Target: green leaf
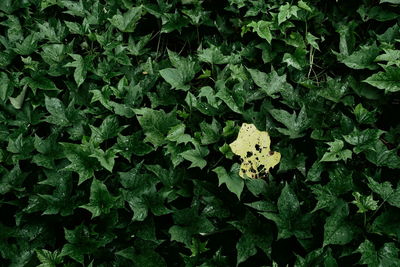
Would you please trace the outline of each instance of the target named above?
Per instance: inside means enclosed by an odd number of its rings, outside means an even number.
[[[271,23],[267,21],[260,20],[256,22],[254,21],[248,24],[247,26],[252,28],[254,33],[255,32],[256,32],[258,36],[266,40],[267,40],[267,42],[271,44],[272,39],[272,35],[270,29],[270,25]]]
[[[182,91],[187,91],[190,89],[190,85],[186,85],[187,79],[185,79],[185,75],[182,70],[180,70],[172,68],[168,68],[160,70],[160,74],[165,80],[167,82],[171,85],[173,89],[184,90]]]
[[[290,221],[295,219],[296,218],[301,214],[300,209],[300,204],[297,197],[293,191],[287,183],[284,188],[282,190],[277,203],[279,214],[280,215],[282,219]]]
[[[317,94],[320,96],[336,103],[340,102],[344,96],[348,93],[348,82],[346,81],[342,81],[342,80],[338,78],[334,79],[329,77],[327,80],[326,86],[325,86],[319,90],[318,90]]]
[[[291,17],[291,13],[290,11],[291,7],[289,3],[284,4],[286,5],[282,5],[279,7],[278,20],[278,25],[282,24],[284,22]]]
[[[363,107],[361,103],[357,105],[354,110],[354,114],[358,123],[363,124],[372,124],[376,122],[376,110],[372,111],[369,111]]]
[[[378,140],[375,140],[375,142],[374,146],[367,150],[365,152],[367,160],[369,161],[377,166],[385,166],[392,169],[396,169],[400,168],[400,158],[397,154],[397,152],[395,149],[389,150],[382,141]]]
[[[349,213],[348,205],[342,201],[335,207],[335,208],[330,216],[326,220],[324,227],[324,238],[323,245],[326,246],[331,244],[336,245],[343,245],[349,243],[353,239],[354,233],[353,227],[346,220]]]
[[[25,97],[27,90],[27,86],[24,86],[20,94],[14,98],[15,97],[9,97],[10,101],[12,105],[15,109],[21,109],[25,99]]]
[[[287,183],[282,190],[277,203],[279,213],[267,212],[264,211],[259,213],[268,219],[274,221],[278,229],[278,239],[282,239],[289,238],[294,235],[298,238],[302,239],[311,237],[309,226],[311,218],[311,215],[302,215],[300,208],[300,203],[296,195]]]
[[[399,66],[400,62],[400,50],[389,49],[385,49],[385,48],[383,49],[385,53],[380,55],[376,57],[375,61],[380,62],[378,61],[383,61],[387,62],[385,66],[389,66],[394,65]]]
[[[37,43],[39,40],[39,35],[36,33],[31,33],[33,34],[29,34],[21,43],[16,43],[16,47],[14,49],[15,52],[20,55],[29,55],[33,53],[37,48]]]
[[[289,66],[290,66],[298,70],[302,70],[304,68],[308,65],[308,63],[306,59],[307,52],[304,48],[300,47],[297,47],[294,53],[285,53],[282,60],[285,63]]]
[[[161,76],[171,85],[173,89],[188,91],[190,88],[190,86],[186,84],[191,81],[195,76],[199,69],[199,67],[195,61],[191,57],[185,58],[181,57],[176,53],[168,50],[168,54],[171,64],[176,68],[169,68],[163,69],[159,71]]]
[[[221,126],[218,121],[213,118],[212,122],[213,123],[209,124],[204,121],[200,123],[201,133],[201,142],[203,145],[207,145],[212,144],[218,142],[220,138],[220,134]]]
[[[162,15],[162,27],[161,32],[164,33],[170,33],[176,30],[180,32],[182,28],[186,27],[189,21],[186,17],[187,16],[183,16],[176,11],[174,12],[176,13],[166,13]]]
[[[199,61],[204,62],[206,62],[212,64],[226,64],[230,62],[231,58],[228,56],[224,55],[219,47],[212,45],[208,48],[204,49],[198,51],[198,57]]]
[[[326,143],[331,147],[329,147],[329,151],[325,153],[320,161],[321,162],[327,162],[338,161],[342,160],[346,161],[352,157],[352,153],[351,151],[347,149],[343,149],[344,147],[344,142],[340,140],[336,139],[335,140],[335,141]]]
[[[375,246],[370,240],[366,240],[361,244],[356,251],[361,253],[361,257],[360,262],[362,264],[366,264],[369,266],[396,266],[400,264],[400,261],[398,257],[399,252],[397,248],[394,243],[386,243],[378,250],[376,250]]]
[[[192,236],[195,234],[202,233],[206,234],[212,232],[214,228],[213,224],[204,216],[198,213],[197,209],[194,207],[188,207],[174,212],[173,217],[174,223],[172,227],[167,231],[171,236],[171,241],[175,240],[176,241],[184,243],[188,247],[190,247],[192,240]]]
[[[0,72],[0,99],[3,103],[11,94],[11,89],[12,89],[10,81],[7,74],[3,72]]]
[[[36,91],[36,89],[51,90],[57,91],[58,89],[54,83],[54,82],[47,78],[42,75],[38,74],[35,74],[31,76],[33,77],[27,77],[23,79],[23,83],[28,85],[35,93]]]
[[[20,167],[18,162],[17,162],[10,171],[6,170],[2,170],[2,178],[0,181],[0,195],[3,195],[11,191],[16,190],[26,190],[22,188],[21,187],[21,186],[28,174],[28,173],[22,171]]]
[[[269,227],[266,227],[267,225],[257,217],[250,212],[246,212],[244,218],[240,220],[229,222],[243,234],[236,245],[237,253],[237,265],[249,258],[257,253],[257,248],[258,248],[268,255],[270,252],[270,246],[272,242],[272,236]]]
[[[373,179],[369,177],[367,177],[368,181],[369,181],[368,186],[371,190],[377,194],[382,198],[384,202],[388,202],[391,205],[400,208],[400,186],[395,189],[392,188],[392,184],[389,182],[378,183]]]
[[[111,19],[109,19],[110,23],[119,30],[123,32],[134,32],[135,29],[144,12],[142,6],[138,6],[140,7],[132,7],[126,12],[127,13],[114,15]]]
[[[66,64],[65,66],[68,67],[75,67],[74,76],[75,81],[77,84],[79,88],[81,84],[82,85],[86,78],[88,66],[87,61],[86,63],[84,59],[81,55],[77,54],[70,54],[70,55],[74,60],[75,61]]]
[[[64,104],[58,99],[56,98],[50,98],[46,96],[45,97],[45,105],[47,110],[51,115],[46,118],[46,121],[49,123],[61,126],[66,126],[70,124],[70,123],[66,115],[66,112]]]
[[[371,227],[371,231],[372,233],[376,233],[382,235],[386,235],[391,237],[398,238],[400,237],[400,217],[395,210],[389,208],[380,215],[375,219]]]
[[[143,108],[139,109],[134,110],[137,116],[137,118],[146,136],[144,140],[145,142],[149,142],[156,147],[160,146],[166,143],[166,138],[171,128],[179,124],[180,122],[176,117],[175,112],[165,113],[165,110],[156,110],[148,108]]]
[[[193,149],[187,150],[179,154],[183,157],[183,158],[191,162],[191,164],[188,168],[198,167],[202,169],[207,165],[207,161],[203,158],[209,154],[209,149],[197,143],[194,143],[195,148]]]
[[[64,149],[64,153],[66,157],[71,163],[64,169],[67,170],[73,171],[79,174],[79,180],[78,185],[89,179],[94,176],[94,171],[96,167],[97,160],[90,157],[92,152],[82,145],[69,143],[60,143]]]
[[[95,149],[93,154],[89,155],[92,157],[97,158],[101,166],[108,170],[110,172],[112,172],[113,167],[114,167],[116,155],[121,150],[111,148],[105,151],[104,151],[101,149]]]
[[[133,154],[138,156],[142,156],[146,155],[155,149],[151,146],[143,142],[143,134],[140,130],[136,132],[131,133],[133,134],[127,136],[119,135],[117,139],[117,143],[118,143],[117,147],[120,151],[120,154],[130,161],[131,155]]]
[[[215,96],[220,99],[233,111],[237,113],[242,113],[242,109],[238,104],[238,103],[237,99],[234,98],[233,93],[229,91],[229,90],[221,80],[220,85],[221,83],[221,87]]]
[[[276,128],[281,133],[287,135],[292,139],[303,137],[305,135],[304,131],[310,127],[310,121],[308,117],[304,106],[303,106],[297,116],[295,112],[292,114],[284,110],[280,110],[276,109],[270,110],[270,113],[274,119],[282,123],[287,128]]]
[[[400,0],[380,0],[380,4],[384,3],[399,4],[400,4]]]
[[[298,6],[303,9],[307,11],[312,12],[312,10],[307,3],[301,0],[298,2]]]
[[[183,143],[186,144],[189,142],[193,142],[195,140],[188,134],[184,134],[186,126],[183,124],[178,124],[170,129],[166,138],[167,140],[178,143],[179,144]]]
[[[41,264],[36,267],[56,267],[57,265],[62,263],[62,257],[60,256],[60,252],[56,250],[57,251],[52,252],[45,249],[40,249],[42,250],[36,250],[36,253],[37,257],[41,263]]]
[[[256,69],[247,69],[249,72],[255,84],[260,87],[262,91],[266,93],[269,96],[273,98],[277,98],[278,97],[275,93],[281,92],[286,89],[289,85],[286,80],[286,74],[279,76],[277,72],[276,72],[273,68],[271,72],[267,74]]]
[[[384,72],[379,72],[372,75],[363,81],[371,85],[380,89],[385,90],[385,92],[395,92],[400,91],[400,68],[391,66],[386,68]]]
[[[308,43],[309,44],[314,48],[318,50],[320,50],[318,43],[315,41],[319,39],[319,38],[313,35],[309,32],[308,32],[306,36],[306,39]]]
[[[350,134],[346,135],[343,136],[344,140],[348,143],[355,146],[352,150],[357,154],[363,151],[369,150],[370,149],[374,149],[376,142],[379,138],[384,132],[384,131],[377,129],[370,129],[360,130],[356,128]]]
[[[353,192],[352,196],[353,195],[355,199],[355,200],[351,202],[356,205],[358,208],[358,213],[364,213],[370,210],[377,210],[378,206],[378,201],[374,200],[372,195],[367,196],[361,195],[361,194],[357,192]]]
[[[380,50],[375,43],[373,45],[367,46],[368,45],[363,46],[357,51],[356,51],[350,55],[347,55],[337,54],[338,60],[343,63],[350,68],[355,69],[366,69],[375,70],[379,67],[378,66],[375,62],[374,64],[375,59],[379,54]]]
[[[109,139],[116,137],[121,131],[127,127],[128,126],[124,126],[120,127],[119,124],[118,120],[116,116],[107,116],[102,122],[100,126],[98,128],[93,126],[94,125],[89,125],[90,128],[92,132],[90,141],[97,145]]]
[[[242,178],[238,175],[239,171],[240,165],[235,163],[236,164],[233,164],[229,172],[227,172],[225,168],[220,166],[212,170],[217,174],[219,181],[219,186],[220,186],[224,183],[225,183],[229,191],[235,194],[238,198],[239,199],[244,187],[244,182]]]
[[[92,213],[92,219],[103,214],[108,214],[115,205],[116,198],[111,195],[108,191],[106,185],[102,182],[96,179],[93,179],[90,189],[90,202],[87,204],[80,206],[80,207],[85,209]]]
[[[65,238],[68,243],[64,244],[60,256],[68,256],[75,260],[83,265],[84,263],[84,256],[92,254],[100,248],[111,242],[115,238],[114,234],[107,232],[102,233],[104,234],[99,234],[88,228],[82,224],[81,224],[74,229],[70,230],[64,228]]]
[[[249,258],[257,253],[257,249],[254,243],[254,240],[246,235],[242,235],[242,236],[239,240],[236,245],[237,255],[237,265],[243,262]]]

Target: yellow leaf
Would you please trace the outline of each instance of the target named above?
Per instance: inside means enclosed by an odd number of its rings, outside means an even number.
[[[270,150],[270,145],[271,141],[268,132],[264,131],[260,131],[252,124],[243,123],[236,140],[230,144],[231,151],[242,158],[242,162],[239,174],[242,178],[250,177],[251,178],[259,178],[280,162],[281,154]]]

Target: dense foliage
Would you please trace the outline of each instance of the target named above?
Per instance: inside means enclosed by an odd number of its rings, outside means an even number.
[[[400,224],[399,146],[400,136],[399,116],[400,54],[399,0],[302,0],[296,1],[248,0],[0,0],[0,266],[204,266],[400,266],[399,248]],[[281,153],[280,164],[259,179],[242,179],[239,175],[240,160],[228,146],[236,139],[241,123],[250,123],[271,136],[271,150]]]

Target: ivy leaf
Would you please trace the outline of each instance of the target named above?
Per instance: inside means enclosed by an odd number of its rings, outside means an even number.
[[[11,92],[9,91],[13,88],[11,88],[10,79],[9,79],[7,74],[3,72],[0,72],[0,99],[3,103],[11,94],[10,94]]]
[[[390,66],[391,67],[386,67],[384,72],[379,72],[372,75],[363,81],[371,85],[380,89],[385,90],[385,92],[395,92],[400,91],[400,70],[398,67]]]
[[[270,231],[266,224],[259,219],[250,212],[246,212],[245,216],[242,220],[229,222],[242,233],[242,235],[236,245],[237,253],[237,265],[238,265],[257,253],[257,248],[261,249],[264,253],[269,254],[270,252],[270,247],[272,240],[272,236]]]
[[[309,225],[311,217],[310,215],[302,215],[300,208],[300,203],[296,195],[287,183],[282,190],[277,203],[279,214],[267,211],[259,212],[262,215],[268,219],[274,221],[278,229],[278,239],[282,239],[289,238],[294,235],[298,238],[309,238],[311,235],[309,228]]]
[[[75,68],[74,75],[75,82],[76,82],[79,88],[85,80],[87,73],[88,65],[82,56],[78,54],[70,54],[70,55],[74,60],[75,61],[66,64],[65,66],[67,67],[71,67]]]
[[[120,127],[119,124],[118,120],[116,116],[108,116],[102,121],[101,125],[98,128],[92,125],[89,125],[90,128],[92,132],[90,141],[97,145],[109,139],[116,137],[121,131],[127,127],[128,126],[124,126]]]
[[[289,66],[290,66],[298,70],[302,70],[304,68],[308,65],[306,58],[307,52],[304,48],[300,47],[297,47],[294,53],[285,53],[282,60],[285,63]]]
[[[393,149],[389,150],[380,140],[375,140],[375,142],[374,146],[367,150],[365,152],[367,160],[376,165],[377,166],[385,166],[392,169],[400,168],[400,158],[397,154],[397,151]]]
[[[279,213],[283,220],[291,221],[298,217],[301,214],[300,209],[300,204],[295,194],[288,184],[286,184],[284,188],[282,190],[277,204]]]
[[[358,213],[364,213],[370,210],[376,210],[378,207],[378,201],[374,200],[372,196],[373,195],[366,196],[362,195],[358,192],[353,192],[352,196],[353,195],[355,199],[355,200],[351,202],[356,205],[358,208]]]
[[[134,32],[135,29],[137,25],[138,20],[139,21],[143,14],[143,10],[142,6],[138,6],[140,7],[132,7],[126,12],[127,13],[114,15],[111,19],[109,19],[110,23],[119,30],[123,32],[127,32],[129,33]]]
[[[348,82],[346,81],[342,81],[341,79],[337,78],[330,78],[330,76],[327,80],[326,85],[325,87],[320,89],[317,93],[320,96],[336,103],[339,103],[342,99],[348,92]]]
[[[398,238],[400,235],[400,227],[399,229],[400,221],[400,216],[393,210],[389,208],[380,215],[375,219],[371,227],[371,231],[372,233],[376,233],[382,235],[387,235],[391,237]]]
[[[348,159],[352,157],[352,153],[351,151],[347,149],[343,149],[344,147],[344,142],[340,140],[336,139],[335,140],[335,141],[326,143],[331,147],[329,147],[329,151],[325,153],[320,161],[321,162],[329,162],[342,160],[347,161],[347,159]]]
[[[173,215],[174,225],[167,231],[171,236],[171,241],[174,240],[184,243],[188,247],[190,247],[193,235],[199,233],[210,233],[215,229],[213,225],[208,218],[203,215],[199,213],[195,207],[191,207],[176,211]]]
[[[101,150],[103,149],[97,148],[99,149],[95,149],[93,154],[90,155],[90,156],[95,158],[99,161],[100,165],[106,169],[110,172],[112,172],[113,167],[114,167],[116,155],[120,150],[112,148],[108,149],[105,151]]]
[[[382,61],[387,62],[385,66],[389,66],[394,65],[399,66],[400,62],[400,52],[399,50],[391,49],[385,49],[385,48],[383,49],[385,53],[380,55],[376,57],[375,61],[379,62]]]
[[[384,3],[399,4],[400,4],[400,0],[381,0],[380,3],[380,4]]]
[[[234,98],[233,93],[229,91],[229,90],[222,81],[218,81],[217,84],[221,87],[215,95],[216,97],[220,99],[233,111],[240,114],[242,113],[242,107],[239,106],[237,99]]]
[[[211,124],[209,124],[204,121],[200,123],[201,133],[201,142],[203,145],[207,145],[212,144],[218,142],[220,138],[220,134],[221,126],[218,121],[214,118],[213,119]]]
[[[374,62],[375,58],[379,55],[380,50],[375,43],[373,45],[367,46],[361,46],[359,50],[354,52],[350,55],[347,55],[337,54],[339,60],[347,66],[353,69],[365,69],[376,70],[379,66]]]
[[[287,128],[276,128],[281,133],[287,135],[292,139],[299,138],[305,135],[304,131],[309,128],[310,124],[310,120],[308,117],[304,106],[303,106],[297,116],[295,112],[291,114],[285,110],[280,110],[276,109],[270,110],[270,113],[274,119],[278,121],[283,124]]]
[[[89,179],[94,176],[94,171],[96,167],[97,160],[90,157],[92,153],[91,151],[82,145],[69,143],[60,143],[64,149],[64,153],[66,157],[71,163],[64,169],[67,170],[73,171],[79,174],[79,180],[78,185]]]
[[[46,96],[45,97],[45,105],[47,110],[51,115],[47,117],[46,121],[52,124],[55,124],[61,126],[66,126],[70,125],[70,123],[66,115],[66,112],[64,104],[58,99],[56,98],[50,98]]]
[[[190,86],[186,84],[191,81],[195,76],[199,69],[197,63],[191,57],[187,58],[181,57],[176,53],[169,50],[168,51],[169,58],[172,64],[176,68],[169,68],[163,69],[159,71],[160,74],[164,79],[167,82],[171,85],[173,89],[188,91],[190,88]]]
[[[280,152],[275,152],[270,150],[271,141],[268,132],[259,131],[254,124],[243,123],[240,129],[237,139],[229,145],[233,153],[240,156],[243,162],[240,167],[239,175],[243,178],[249,177],[252,178],[260,178],[260,175],[265,175],[268,171],[279,163],[281,156]]]
[[[179,154],[183,157],[183,158],[191,162],[191,164],[189,168],[198,167],[202,169],[207,165],[207,161],[203,158],[209,154],[209,150],[206,146],[202,146],[196,142],[194,144],[195,148],[190,150],[187,150]]]
[[[165,80],[167,82],[174,88],[179,90],[188,91],[191,87],[185,83],[189,81],[187,80],[183,70],[181,70],[173,68],[167,68],[165,69],[160,70],[160,74]]]
[[[110,213],[111,208],[115,206],[116,197],[114,197],[109,193],[105,184],[99,180],[93,179],[90,189],[90,202],[87,204],[80,206],[80,207],[85,209],[92,213],[92,219],[101,215]]]
[[[278,20],[278,25],[282,24],[284,22],[288,19],[290,18],[291,14],[291,7],[289,3],[284,4],[286,5],[282,5],[279,7]]]
[[[156,110],[148,108],[143,108],[139,109],[134,110],[137,116],[137,118],[146,136],[144,140],[145,142],[149,142],[156,147],[160,146],[166,143],[166,138],[171,128],[179,124],[181,122],[177,119],[174,111],[167,113],[163,110]]]
[[[369,266],[396,266],[400,264],[400,261],[398,255],[399,251],[397,247],[396,247],[394,243],[386,243],[378,250],[376,250],[375,246],[370,240],[366,240],[361,244],[356,251],[357,252],[361,253],[361,257],[360,262],[362,264],[366,264]]]
[[[400,186],[395,189],[392,188],[392,184],[389,182],[378,183],[373,179],[369,177],[367,177],[368,181],[369,181],[368,186],[371,190],[377,194],[382,198],[384,202],[388,202],[391,205],[400,208]]]
[[[167,140],[178,143],[176,144],[180,144],[182,143],[186,144],[189,142],[194,142],[194,140],[189,134],[185,134],[184,132],[186,127],[184,124],[178,124],[170,129],[166,138]]]
[[[361,103],[357,105],[354,110],[354,114],[358,123],[363,124],[372,124],[376,122],[376,110],[372,111],[369,111],[363,107]]]
[[[20,93],[20,94],[15,97],[9,97],[9,99],[12,105],[15,109],[21,109],[24,102],[28,87],[26,86],[25,85]]]
[[[64,228],[65,238],[68,242],[63,247],[60,256],[68,256],[75,260],[83,265],[84,263],[84,256],[92,254],[95,251],[100,248],[103,247],[109,243],[115,238],[114,234],[107,232],[101,235],[93,231],[91,231],[85,226],[82,224],[71,230]]]
[[[271,44],[272,39],[272,35],[270,29],[270,25],[271,23],[267,21],[260,20],[256,22],[254,21],[248,24],[247,26],[253,29],[253,32],[256,32],[258,36],[266,40],[267,40],[267,42]]]
[[[275,94],[279,92],[286,89],[289,86],[286,80],[286,74],[279,76],[277,72],[273,69],[272,70],[269,74],[267,74],[256,69],[247,69],[249,72],[255,84],[260,87],[262,91],[266,93],[269,97],[275,98],[279,97]]]
[[[354,233],[353,227],[346,221],[347,217],[349,214],[348,204],[341,201],[335,208],[330,216],[326,220],[324,227],[324,239],[323,244],[324,246],[332,244],[337,245],[343,245],[349,243],[353,239]]]
[[[63,260],[61,256],[60,257],[60,252],[56,250],[57,251],[52,252],[45,249],[40,249],[42,250],[36,250],[36,253],[37,257],[41,263],[41,264],[36,267],[55,267],[59,264],[61,264]]]
[[[363,151],[365,151],[369,149],[374,149],[376,141],[384,132],[384,131],[377,129],[370,129],[360,130],[356,128],[350,134],[346,135],[343,136],[344,140],[348,143],[355,146],[352,150],[357,154],[358,154]]]
[[[306,39],[308,43],[309,44],[314,48],[318,50],[320,50],[319,46],[317,42],[317,41],[319,38],[313,35],[309,32],[308,32],[306,36]],[[299,3],[301,2],[300,0]]]
[[[204,62],[206,62],[212,64],[226,64],[230,62],[230,57],[224,55],[219,47],[212,45],[209,48],[200,50],[198,52],[198,57],[199,61]]]
[[[244,187],[244,181],[238,175],[240,167],[237,163],[233,164],[229,172],[227,172],[225,168],[221,166],[218,167],[212,170],[217,174],[219,181],[219,186],[220,186],[224,183],[225,183],[229,191],[235,194],[238,198],[239,199]]]

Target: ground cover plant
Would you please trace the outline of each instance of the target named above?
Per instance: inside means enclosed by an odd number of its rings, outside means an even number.
[[[0,266],[243,266],[400,266],[399,248],[400,224],[399,145],[400,37],[398,0],[324,0],[283,1],[263,0],[1,0],[0,9]],[[251,151],[243,153],[244,141]],[[240,135],[242,124],[248,128]]]

